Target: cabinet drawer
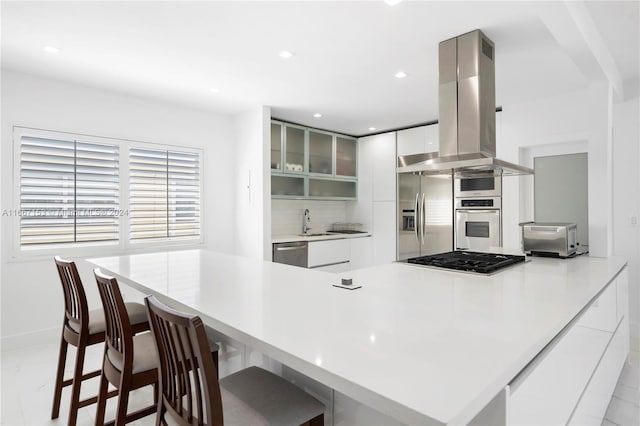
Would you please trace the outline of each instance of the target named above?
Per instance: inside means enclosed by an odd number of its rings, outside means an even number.
[[[623,317],[629,319],[629,311],[628,276],[628,269],[626,266],[620,273],[617,278],[616,282],[617,286],[617,320],[620,321]]]
[[[526,425],[558,425],[567,423],[582,393],[598,363],[611,337],[610,333],[586,327],[574,326],[537,357],[527,369],[511,383],[511,395],[509,401],[509,424]]]
[[[614,390],[628,352],[626,348],[626,341],[628,341],[628,329],[626,319],[622,322],[615,333],[596,371],[590,381],[569,423],[571,425],[592,425],[597,426],[601,425],[607,408]]]
[[[596,301],[593,302],[589,308],[578,321],[578,325],[585,327],[606,331],[612,333],[615,331],[617,324],[617,284],[614,279],[601,294]]]
[[[348,239],[340,239],[338,240],[330,240],[309,242],[308,247],[308,267],[311,268],[319,266],[330,265],[342,262],[348,262],[350,259],[350,247]]]

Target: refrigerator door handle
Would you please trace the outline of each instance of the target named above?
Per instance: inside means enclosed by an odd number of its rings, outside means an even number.
[[[422,193],[421,206],[421,233],[422,245],[425,245],[426,229],[426,197],[425,193]]]
[[[420,244],[419,235],[419,227],[420,229],[419,220],[420,216],[419,201],[419,193],[416,193],[415,205],[414,220],[414,232],[418,245]]]

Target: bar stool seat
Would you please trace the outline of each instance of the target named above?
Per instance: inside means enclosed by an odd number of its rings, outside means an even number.
[[[148,321],[147,317],[146,308],[143,304],[132,302],[127,302],[125,305],[130,320],[133,325],[142,324]],[[106,327],[103,309],[94,309],[89,311],[89,319],[88,330],[89,334],[103,333]],[[80,330],[80,324],[74,323],[69,323],[70,328],[79,334]]]
[[[152,369],[158,367],[157,353],[151,331],[133,336],[133,351],[135,355],[132,367],[132,374],[134,374]],[[120,353],[110,348],[106,353],[109,360],[118,370],[122,371],[123,365]],[[219,347],[208,332],[209,349],[216,360]],[[142,305],[146,309],[147,308]]]

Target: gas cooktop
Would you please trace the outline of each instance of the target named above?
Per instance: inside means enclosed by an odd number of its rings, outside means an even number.
[[[484,274],[490,274],[507,267],[520,263],[525,262],[525,256],[500,254],[463,251],[455,251],[407,259],[408,263],[432,267]]]

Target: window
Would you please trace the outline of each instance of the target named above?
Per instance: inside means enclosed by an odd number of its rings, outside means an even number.
[[[119,206],[118,146],[114,145],[91,143],[78,140],[50,139],[37,137],[23,136],[21,140],[20,167],[20,246],[118,240],[119,232],[119,221],[116,213]]]
[[[199,155],[195,153],[180,152],[164,150],[133,148],[129,152],[130,188],[130,240],[190,237],[200,236],[200,178]]]
[[[1,212],[3,216],[15,216],[16,251],[29,250],[47,254],[65,248],[79,250],[87,245],[126,248],[132,244],[147,246],[201,242],[201,151],[137,142],[15,127],[16,165],[15,174],[16,188],[14,210]]]

